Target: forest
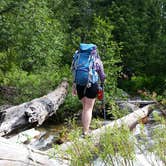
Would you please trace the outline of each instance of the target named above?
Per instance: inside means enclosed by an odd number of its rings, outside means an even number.
[[[78,47],[80,43],[95,43],[98,47],[99,53],[103,61],[106,75],[107,76],[105,85],[106,97],[121,95],[122,89],[131,95],[143,95],[145,92],[151,95],[155,93],[159,100],[165,99],[166,93],[166,50],[165,46],[166,36],[166,0],[81,0],[42,0],[38,1],[32,0],[1,0],[0,5],[0,97],[0,104],[6,104],[13,105],[24,102],[43,95],[54,89],[63,78],[67,78],[71,85],[72,82],[72,76],[70,68],[73,54]],[[70,95],[63,109],[71,109],[68,107],[76,107],[75,100]]]
[[[106,162],[111,161],[113,166],[120,161],[119,157],[113,165],[113,157],[107,154],[115,155],[118,151],[121,156],[126,158],[123,162],[131,162],[130,159],[133,159],[133,151],[135,143],[131,141],[129,134],[131,132],[122,125],[122,131],[118,128],[111,130],[101,137],[100,144],[94,146],[94,142],[87,140],[84,142],[90,147],[85,149],[79,138],[75,141],[78,134],[76,128],[75,116],[81,108],[81,104],[77,97],[72,96],[71,90],[73,81],[72,77],[71,66],[74,52],[78,49],[80,43],[92,43],[96,45],[104,66],[106,77],[104,86],[105,104],[109,117],[112,116],[116,119],[124,117],[124,120],[130,123],[126,117],[126,110],[121,111],[117,109],[116,100],[135,99],[139,98],[143,101],[154,102],[158,104],[165,118],[166,112],[166,26],[166,0],[1,0],[0,3],[0,143],[2,148],[3,143],[8,144],[7,139],[3,138],[2,130],[5,131],[9,123],[2,125],[2,121],[10,118],[4,116],[5,108],[9,108],[7,115],[14,111],[13,115],[18,118],[16,123],[11,117],[11,127],[8,132],[16,127],[23,125],[29,127],[34,121],[34,115],[24,109],[22,103],[30,105],[32,100],[43,102],[44,99],[54,96],[56,102],[48,106],[49,114],[53,114],[52,109],[58,109],[57,114],[49,121],[53,123],[57,122],[61,124],[68,118],[68,123],[74,127],[74,134],[69,136],[70,140],[74,141],[76,148],[80,153],[80,158],[76,158],[77,152],[69,151],[72,159],[73,165],[83,165],[94,160],[94,156],[98,156]],[[157,142],[155,146],[151,146],[151,152],[155,149],[156,153],[165,164],[166,162],[164,146],[166,146],[165,131],[165,120],[157,118],[160,122],[159,130],[156,131],[153,138]],[[148,115],[150,105],[139,109],[136,105],[130,109],[137,108],[140,113],[140,117],[144,118],[145,115],[141,115],[142,111]],[[35,163],[39,166],[42,162],[53,165],[48,158]],[[39,127],[49,115],[45,115],[37,121]],[[42,159],[44,153],[31,150],[32,156],[37,156],[40,154]],[[60,134],[64,136],[68,135],[68,129],[63,129]],[[19,147],[12,145],[10,149],[16,149],[15,156],[19,151]],[[20,118],[25,118],[24,111],[31,121],[27,122]],[[96,142],[99,134],[94,130],[95,140]],[[96,102],[95,108],[100,109],[100,103]],[[139,120],[132,114],[134,122]],[[22,149],[25,155],[28,150]],[[62,93],[56,91],[65,92],[66,96]],[[144,143],[150,140],[143,140]],[[29,162],[34,162],[32,158]],[[1,159],[6,153],[2,154]],[[58,108],[56,105],[62,105]],[[141,122],[147,119],[141,119]],[[71,122],[69,118],[73,118]],[[160,137],[163,140],[159,141]],[[113,139],[106,139],[111,137]]]

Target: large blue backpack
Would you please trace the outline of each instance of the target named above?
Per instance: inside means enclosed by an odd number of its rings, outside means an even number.
[[[91,84],[89,83],[94,83],[98,81],[98,75],[96,71],[95,72],[94,63],[95,58],[93,53],[92,55],[92,52],[95,48],[96,50],[96,45],[92,44],[88,44],[82,43],[81,42],[79,51],[76,52],[73,57],[73,62],[72,67],[73,71],[74,81],[76,84],[84,86],[87,85],[87,86]]]

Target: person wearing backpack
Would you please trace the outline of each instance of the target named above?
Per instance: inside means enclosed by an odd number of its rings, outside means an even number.
[[[72,65],[71,67],[73,75],[73,80],[72,93],[75,97],[77,95],[82,104],[82,114],[81,119],[83,127],[83,135],[87,135],[89,132],[89,127],[91,122],[92,114],[93,106],[94,108],[95,99],[97,96],[99,85],[99,78],[102,85],[104,84],[105,76],[103,65],[103,64],[99,55],[97,51],[97,47],[95,44],[91,44],[81,43],[80,44],[79,50],[76,51],[73,57]]]

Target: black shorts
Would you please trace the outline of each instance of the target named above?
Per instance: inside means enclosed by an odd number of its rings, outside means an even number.
[[[98,90],[98,85],[96,82],[95,84],[91,84],[91,87],[87,88],[86,86],[76,85],[77,93],[78,97],[80,100],[84,97],[91,98],[91,99],[96,98]]]

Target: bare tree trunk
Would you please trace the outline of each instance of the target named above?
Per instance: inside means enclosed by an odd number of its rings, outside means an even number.
[[[67,81],[63,81],[54,91],[40,98],[35,99],[29,102],[24,103],[20,105],[9,108],[0,112],[0,136],[2,136],[10,134],[13,132],[20,130],[22,131],[26,129],[30,128],[36,125],[38,126],[40,125],[47,119],[54,114],[55,114],[60,105],[64,102],[66,95],[67,95],[68,85]]]
[[[137,105],[141,104],[142,105],[155,104],[156,102],[152,100],[148,101],[150,100],[118,100],[115,102],[119,104],[120,103],[128,103]]]

